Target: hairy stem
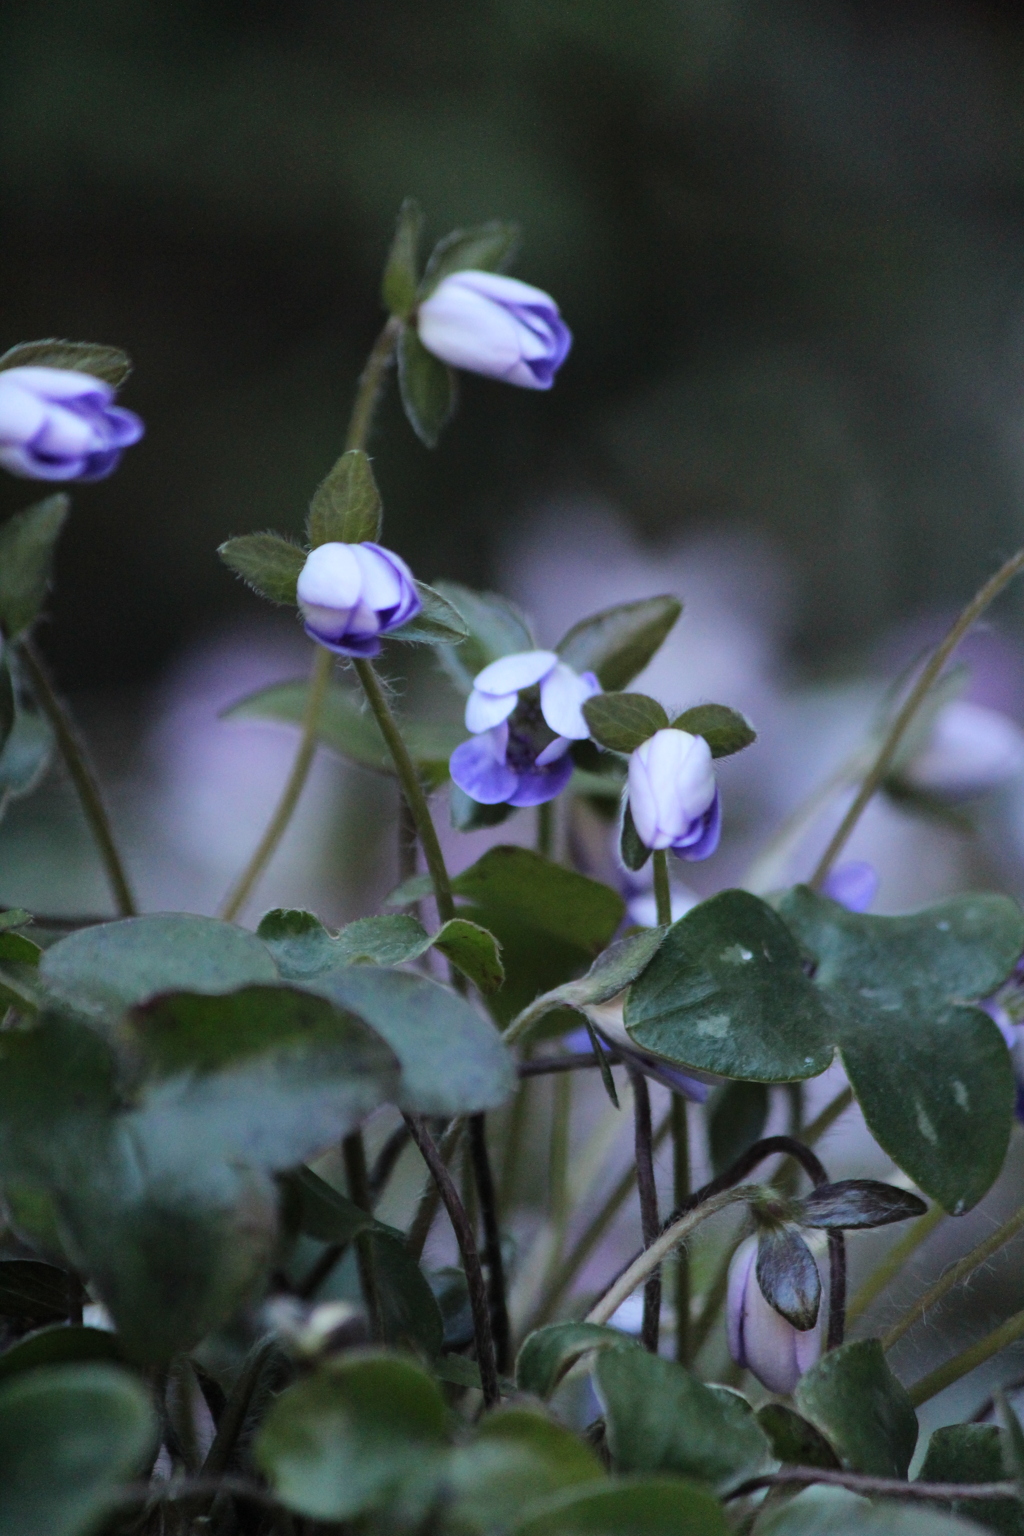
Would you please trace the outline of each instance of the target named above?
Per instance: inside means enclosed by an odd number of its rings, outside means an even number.
[[[847,1320],[851,1323],[861,1316],[899,1273],[907,1262],[947,1214],[939,1204],[934,1204],[926,1214],[918,1219],[904,1236],[891,1247],[883,1260],[864,1281],[851,1299],[847,1309]]]
[[[998,1328],[974,1345],[964,1350],[907,1389],[910,1399],[916,1408],[936,1395],[1024,1335],[1024,1309],[1009,1318]]]
[[[882,1337],[882,1348],[887,1351],[917,1322],[953,1288],[991,1257],[1024,1227],[1024,1207],[1023,1205],[986,1239],[947,1270]]]
[[[346,451],[354,449],[366,449],[375,413],[402,328],[402,322],[391,316],[378,335],[359,380],[345,443]]]
[[[134,915],[137,909],[127,875],[115,841],[109,817],[95,776],[90,765],[86,749],[70,716],[54,690],[46,667],[31,640],[26,636],[16,643],[16,649],[28,675],[35,697],[53,729],[59,750],[72,781],[104,867],[118,913],[121,917]]]
[[[1008,584],[1024,567],[1024,549],[1021,549],[990,578],[967,605],[931,656],[892,722],[872,765],[862,781],[861,786],[821,858],[809,882],[813,888],[819,889],[849,838],[863,812],[893,764],[901,741],[914,716],[927,697],[953,652],[975,623]]]

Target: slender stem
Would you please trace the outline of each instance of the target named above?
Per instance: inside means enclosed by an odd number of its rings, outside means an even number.
[[[836,1095],[803,1130],[801,1141],[808,1146],[813,1146],[852,1104],[854,1096],[851,1088],[847,1086]]]
[[[380,332],[369,355],[357,387],[357,391],[349,423],[345,447],[349,450],[366,448],[375,413],[402,328],[402,322],[392,316]]]
[[[945,1295],[1008,1242],[1024,1227],[1024,1205],[1014,1213],[984,1241],[957,1262],[916,1301],[906,1314],[882,1336],[882,1348],[887,1351]]]
[[[671,893],[667,862],[667,852],[663,850],[655,850],[652,860],[657,921],[659,926],[669,926],[672,922]]]
[[[851,1323],[861,1316],[902,1269],[908,1260],[942,1220],[947,1216],[941,1205],[934,1204],[926,1214],[918,1219],[904,1236],[891,1247],[883,1260],[864,1281],[850,1300],[847,1310],[847,1322]]]
[[[462,1258],[473,1319],[478,1363],[485,1406],[494,1407],[500,1399],[494,1344],[491,1328],[487,1290],[474,1234],[450,1174],[421,1117],[405,1115],[406,1122],[436,1184],[452,1225]]]
[[[690,1194],[689,1132],[687,1102],[683,1095],[673,1094],[671,1104],[671,1116],[673,1151],[673,1201],[677,1209],[684,1205]],[[690,1327],[691,1281],[689,1257],[686,1248],[679,1248],[675,1258],[676,1359],[683,1364],[688,1364],[690,1357]]]
[[[647,1080],[639,1069],[629,1068],[633,1091],[635,1154],[642,1237],[646,1249],[657,1239],[660,1227],[652,1145],[653,1137],[650,1098]],[[641,1345],[654,1355],[658,1353],[662,1291],[662,1278],[660,1268],[651,1272],[645,1283],[641,1332]]]
[[[314,653],[302,724],[300,743],[287,780],[276,807],[257,847],[223,904],[220,915],[226,921],[233,920],[242,908],[273,856],[290,821],[307,780],[318,744],[318,724],[331,678],[334,658],[330,650],[317,646]]]
[[[400,793],[398,801],[398,822],[397,835],[399,880],[403,882],[417,873],[417,829],[404,794]]]
[[[551,859],[554,843],[554,820],[555,802],[547,801],[537,806],[536,825],[536,851],[547,858]]]
[[[949,658],[977,620],[1014,577],[1024,568],[1024,549],[1021,549],[990,578],[967,605],[933,653],[891,724],[873,763],[816,868],[810,882],[813,888],[819,889],[866,807],[893,764],[900,743],[916,712],[920,708]]]
[[[823,1485],[844,1488],[868,1497],[900,1498],[915,1501],[937,1500],[944,1502],[1018,1497],[1017,1483],[1006,1481],[983,1483],[951,1483],[913,1481],[885,1478],[855,1473],[795,1466],[784,1468],[777,1472],[748,1479],[723,1495],[726,1501],[742,1498],[767,1487]]]
[[[586,1053],[580,1052],[556,1056],[545,1056],[522,1062],[517,1065],[517,1072],[520,1079],[549,1075],[570,1073],[577,1070],[600,1066],[600,1058],[593,1052]],[[616,1052],[610,1051],[605,1053],[605,1060],[611,1065],[620,1064],[622,1059]]]
[[[362,685],[372,712],[388,747],[421,844],[432,883],[440,920],[443,924],[454,916],[455,910],[449,878],[440,845],[423,788],[403,738],[389,706],[375,670],[370,660],[355,658],[353,664]]]
[[[419,1262],[439,1205],[440,1198],[438,1186],[431,1176],[425,1183],[418,1200],[415,1212],[406,1237],[406,1247],[415,1261]],[[444,1133],[438,1146],[439,1154],[446,1167],[450,1164],[457,1150],[465,1128],[465,1118],[457,1117],[450,1122]]]
[[[927,1401],[1024,1335],[1024,1309],[1013,1315],[998,1328],[974,1345],[961,1352],[907,1389],[909,1396],[915,1408]]]
[[[97,780],[91,768],[85,746],[69,714],[54,690],[46,666],[28,636],[17,642],[16,651],[23,662],[37,700],[53,729],[60,752],[72,781],[104,867],[119,916],[133,916],[137,909],[125,869],[116,845],[111,824]]]
[[[845,1235],[842,1231],[829,1231],[827,1237],[830,1271],[829,1298],[829,1313],[826,1346],[827,1351],[836,1348],[844,1342],[846,1315],[847,1267]]]
[[[370,1324],[371,1338],[380,1343],[384,1337],[382,1303],[378,1282],[371,1235],[365,1231],[357,1234],[355,1241],[360,1284]],[[342,1155],[350,1199],[362,1211],[372,1215],[364,1142],[360,1131],[356,1130],[342,1140]]]
[[[497,1370],[505,1374],[512,1368],[511,1338],[497,1202],[486,1136],[486,1116],[482,1113],[470,1117],[468,1123],[468,1141],[484,1234],[484,1258],[487,1266],[489,1307]]]

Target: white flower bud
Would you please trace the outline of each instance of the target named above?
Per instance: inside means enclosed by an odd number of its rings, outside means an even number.
[[[671,849],[690,859],[707,857],[717,845],[719,825],[717,789],[710,750],[704,738],[679,729],[667,728],[658,731],[631,754],[628,775],[628,801],[634,825],[640,840],[651,850]]]
[[[526,388],[549,389],[571,346],[571,334],[560,317],[557,305],[546,292],[508,276],[473,270],[462,270],[448,275],[419,307],[417,318],[418,333],[424,346],[437,357],[454,367],[475,372]]]

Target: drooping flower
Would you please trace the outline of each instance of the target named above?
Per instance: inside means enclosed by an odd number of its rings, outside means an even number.
[[[475,372],[526,388],[549,390],[571,347],[572,337],[553,299],[546,292],[513,278],[483,271],[465,270],[449,274],[420,306],[417,315],[418,334],[424,346],[438,358],[456,368]]]
[[[25,478],[50,481],[96,481],[113,472],[124,449],[142,438],[145,428],[138,415],[114,404],[115,390],[108,382],[79,371],[46,367],[27,366],[0,370],[0,464],[13,474]]]
[[[475,736],[455,749],[449,762],[452,779],[469,797],[482,804],[510,804],[517,807],[538,805],[558,796],[572,774],[572,763],[567,754],[571,741],[587,739],[589,733],[581,705],[602,689],[593,673],[578,674],[551,651],[538,650],[502,657],[478,673],[466,705],[465,724]]]
[[[738,1246],[730,1264],[726,1308],[728,1348],[733,1361],[742,1368],[749,1369],[766,1388],[781,1395],[792,1392],[801,1376],[820,1358],[828,1306],[824,1299],[819,1307],[817,1322],[807,1331],[798,1330],[768,1303],[761,1292],[756,1273],[758,1238],[750,1237]]]
[[[705,738],[674,728],[660,729],[630,755],[628,775],[628,803],[635,829],[643,845],[653,850],[671,849],[685,860],[699,860],[709,857],[718,845],[721,826],[720,798],[713,769],[711,753]]]
[[[411,571],[398,555],[374,543],[327,542],[310,552],[297,581],[297,596],[308,636],[338,654],[363,658],[376,656],[380,650],[380,636],[407,622],[420,611],[421,603]]]

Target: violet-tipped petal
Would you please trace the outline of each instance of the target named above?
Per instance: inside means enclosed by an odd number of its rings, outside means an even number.
[[[140,440],[145,430],[141,419],[132,412],[114,404],[115,389],[105,381],[75,370],[28,366],[0,371],[0,464],[10,472],[24,478],[51,481],[94,481],[109,475],[116,466],[124,448]]]
[[[373,543],[350,544],[330,541],[312,550],[297,580],[297,595],[307,634],[318,643],[339,654],[364,658],[379,654],[380,636],[406,623],[420,611],[421,604],[411,571],[398,555]]]
[[[721,811],[710,749],[703,738],[678,729],[666,728],[657,731],[630,755],[628,778],[628,802],[634,826],[643,845],[654,850],[673,849],[683,858],[694,860],[708,857],[716,849],[720,834]]]
[[[466,269],[448,275],[419,307],[416,323],[420,340],[426,349],[453,367],[475,372],[526,388],[549,389],[573,342],[553,299],[540,289],[503,275]]]

